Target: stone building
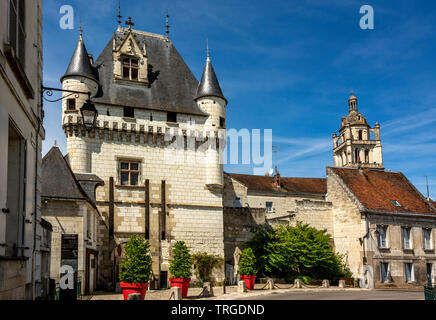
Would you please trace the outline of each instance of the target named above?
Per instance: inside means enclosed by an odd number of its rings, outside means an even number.
[[[78,111],[86,97],[73,97],[65,100],[63,106],[63,126],[67,139],[68,160],[74,174],[94,174],[103,180],[105,184],[96,188],[96,204],[109,228],[109,245],[105,247],[102,275],[111,287],[115,287],[118,277],[117,266],[123,256],[118,253],[132,234],[140,234],[150,241],[153,265],[153,276],[151,287],[166,287],[172,244],[179,239],[185,241],[193,253],[206,252],[224,257],[222,192],[223,186],[223,174],[218,145],[211,144],[218,139],[218,129],[225,128],[227,101],[222,93],[208,54],[201,82],[198,82],[180,55],[169,37],[133,29],[129,18],[128,29],[119,26],[96,61],[88,53],[81,35],[67,71],[61,78],[62,88],[90,92],[98,113],[96,127],[88,132],[83,125]],[[225,270],[220,270],[213,275],[218,283],[223,280]],[[181,148],[174,150],[174,138]],[[177,137],[165,138],[175,132]]]
[[[348,259],[348,263],[354,276],[363,279],[366,287],[387,288],[385,287],[406,288],[418,285],[421,286],[430,280],[434,282],[436,267],[435,241],[436,219],[436,209],[407,179],[402,173],[367,169],[356,169],[327,167],[327,200],[333,204],[334,241],[336,251],[346,255]]]
[[[333,230],[331,223],[331,203],[325,201],[326,195],[326,179],[318,178],[303,178],[281,177],[276,167],[276,171],[274,176],[259,176],[229,173],[225,173],[224,178],[225,184],[223,202],[225,208],[263,208],[266,216],[265,221],[272,226],[285,225],[294,225],[298,221],[309,224],[320,229],[326,229],[331,235]]]
[[[50,267],[51,277],[58,285],[61,275],[61,266],[70,265],[76,272],[77,278],[81,285],[82,294],[91,294],[95,288],[102,286],[101,271],[102,260],[101,253],[101,247],[107,244],[108,229],[95,204],[95,188],[99,185],[103,185],[103,181],[93,174],[74,174],[57,146],[54,146],[44,157],[42,161],[42,215],[53,227],[51,246],[51,256]]]
[[[382,150],[380,135],[380,126],[377,122],[375,127],[371,128],[368,124],[366,118],[358,111],[357,106],[358,101],[352,92],[348,101],[349,109],[349,113],[346,117],[342,118],[341,127],[339,131],[339,135],[333,133],[333,158],[335,166],[346,167],[358,167],[383,169]]]
[[[45,246],[50,234],[50,225],[41,220],[40,203],[40,189],[41,143],[45,135],[42,125],[43,113],[40,101],[40,88],[42,80],[42,0],[0,1],[0,148],[2,152],[0,159],[0,299],[38,299],[48,292],[46,274],[50,248]]]

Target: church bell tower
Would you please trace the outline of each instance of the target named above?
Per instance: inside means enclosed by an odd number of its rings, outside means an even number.
[[[383,170],[382,147],[380,137],[380,126],[377,122],[372,129],[368,124],[366,119],[358,110],[358,99],[352,92],[348,101],[349,109],[349,114],[342,118],[341,126],[338,136],[336,132],[333,135],[333,148],[334,166],[341,167],[345,167],[358,168],[358,167]]]

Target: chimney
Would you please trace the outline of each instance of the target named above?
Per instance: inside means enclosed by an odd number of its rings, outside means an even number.
[[[281,183],[280,185],[280,175],[277,169],[277,165],[275,168],[274,184],[275,186],[280,187]]]

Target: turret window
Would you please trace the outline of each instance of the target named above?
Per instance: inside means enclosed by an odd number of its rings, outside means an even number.
[[[226,122],[224,118],[222,117],[220,117],[220,128],[225,128],[226,126]]]
[[[123,79],[127,80],[131,80],[138,81],[138,59],[130,58],[123,58]]]
[[[76,99],[67,99],[67,111],[72,111],[76,110]]]

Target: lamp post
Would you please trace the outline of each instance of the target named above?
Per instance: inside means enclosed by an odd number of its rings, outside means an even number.
[[[89,131],[96,127],[96,121],[98,114],[98,112],[94,105],[91,101],[91,93],[87,92],[71,90],[55,88],[47,87],[41,85],[41,108],[43,105],[43,101],[46,100],[48,102],[57,102],[67,98],[73,95],[77,97],[82,94],[87,95],[88,99],[85,102],[80,111],[82,117],[82,121],[86,129]],[[50,97],[53,95],[53,91],[65,93],[63,92],[69,93],[69,94],[58,99],[50,100],[44,97],[44,93],[45,94]]]

